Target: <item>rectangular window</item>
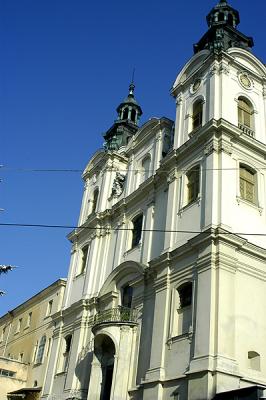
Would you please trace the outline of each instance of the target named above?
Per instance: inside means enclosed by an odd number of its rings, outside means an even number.
[[[88,254],[89,246],[87,245],[82,248],[82,256],[79,272],[78,274],[83,274],[86,268]]]
[[[240,197],[252,203],[255,203],[255,174],[247,168],[243,166],[241,167],[240,168]]]
[[[5,333],[5,327],[4,327],[1,334],[0,341],[1,342],[3,342]]]
[[[52,313],[53,300],[51,300],[48,302],[46,316],[50,316]]]
[[[4,369],[0,369],[0,376],[13,377],[14,377],[16,373],[13,371],[6,370]]]
[[[31,311],[28,315],[27,320],[27,325],[24,327],[26,328],[30,327],[32,318],[32,313]]]
[[[21,331],[22,323],[22,319],[21,317],[18,321],[16,333],[19,333]]]
[[[187,204],[188,204],[194,201],[198,198],[199,192],[200,174],[200,170],[199,166],[194,166],[187,174]]]

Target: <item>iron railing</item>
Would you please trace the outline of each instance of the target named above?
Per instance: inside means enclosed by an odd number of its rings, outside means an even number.
[[[137,311],[138,310],[134,309],[123,307],[119,307],[113,308],[101,311],[96,314],[94,318],[93,325],[104,323],[106,322],[123,323],[129,322],[130,323],[136,323],[138,318]]]

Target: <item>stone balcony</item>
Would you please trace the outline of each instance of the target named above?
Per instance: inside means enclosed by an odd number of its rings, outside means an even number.
[[[240,123],[239,122],[238,126],[243,132],[245,134],[248,136],[252,137],[253,139],[255,136],[255,132],[253,130],[246,126]]]
[[[99,312],[95,315],[93,323],[93,327],[95,327],[101,324],[133,324],[133,325],[137,324],[138,314],[137,310],[120,306],[118,307],[105,310]]]

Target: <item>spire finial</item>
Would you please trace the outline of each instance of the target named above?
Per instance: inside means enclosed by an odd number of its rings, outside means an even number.
[[[132,78],[129,88],[129,95],[134,96],[135,84],[134,85],[135,72],[135,68],[133,68]]]

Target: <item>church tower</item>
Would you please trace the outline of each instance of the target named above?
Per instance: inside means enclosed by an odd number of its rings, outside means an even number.
[[[194,47],[194,54],[177,76],[172,91],[176,109],[175,122],[167,118],[153,118],[139,127],[142,110],[134,96],[134,84],[130,85],[128,97],[117,107],[118,119],[104,135],[106,145],[91,158],[83,174],[85,186],[78,228],[68,235],[72,245],[71,259],[63,310],[53,316],[55,328],[51,353],[42,399],[121,400],[205,400],[262,398],[266,384],[266,240],[266,67],[252,54],[253,40],[239,31],[240,15],[226,0],[221,0],[207,15],[208,31]]]

